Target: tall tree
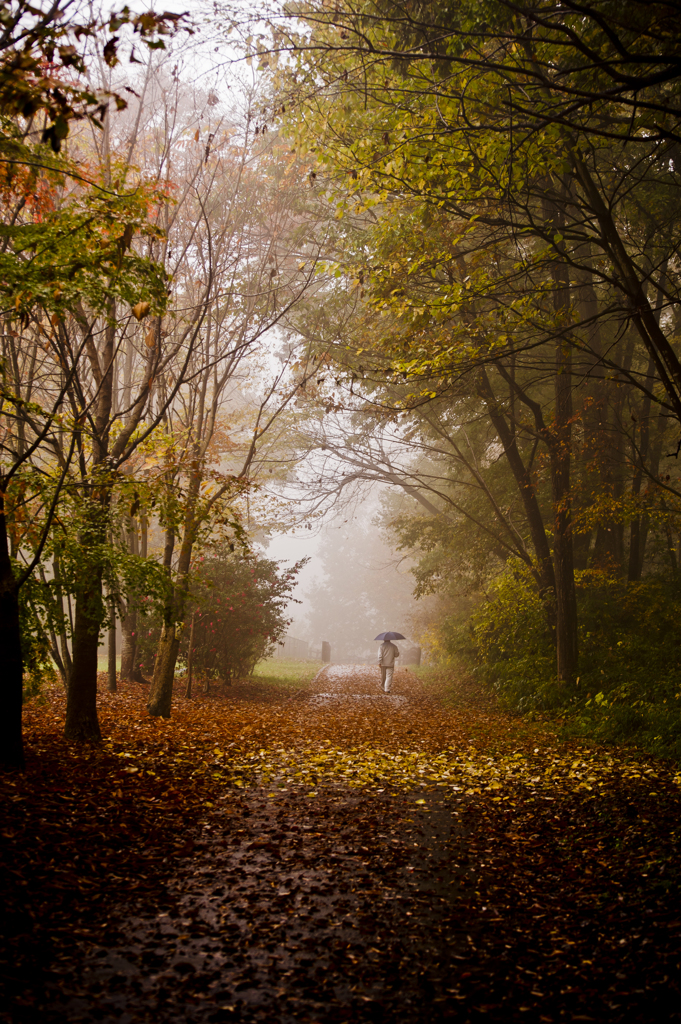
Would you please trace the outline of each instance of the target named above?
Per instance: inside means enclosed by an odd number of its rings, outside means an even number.
[[[56,174],[88,184],[82,168],[56,159],[73,121],[86,119],[101,126],[105,106],[86,81],[86,47],[92,39],[106,37],[104,47],[108,63],[117,63],[121,39],[115,33],[124,25],[150,48],[164,45],[159,36],[173,31],[182,18],[172,14],[132,13],[127,9],[104,19],[93,17],[91,8],[57,0],[34,3],[17,0],[4,4],[0,42],[0,105],[3,115],[0,131],[0,153],[3,157],[2,288],[7,329],[4,336],[20,337],[9,317],[10,308],[24,330],[49,315],[59,318],[66,308],[63,296],[76,278],[83,275],[83,252],[89,255],[93,277],[102,272],[114,249],[114,267],[122,250],[115,230],[113,240],[105,240],[100,254],[91,246],[98,229],[74,216],[73,206],[67,205],[64,223],[54,216],[45,219],[34,216]],[[54,420],[64,401],[64,383],[72,378],[80,354],[63,362],[59,387],[47,388],[48,395],[37,410],[21,403],[20,424],[16,446],[12,431],[7,435],[0,489],[0,625],[8,654],[7,670],[4,675],[6,709],[0,741],[0,760],[10,766],[21,766],[23,759],[21,728],[22,661],[18,614],[18,591],[39,561],[62,481],[61,477],[33,558],[19,574],[15,573],[8,553],[7,494],[14,477],[45,441],[54,440]],[[103,205],[101,228],[116,221],[116,192]],[[18,396],[11,383],[2,396],[12,424]],[[123,97],[113,97],[120,108],[126,105]],[[83,247],[74,261],[75,242]],[[55,339],[55,349],[60,350],[61,339]]]
[[[668,204],[678,183],[672,151],[677,142],[678,41],[672,30],[674,5],[625,4],[607,29],[601,4],[551,6],[538,1],[509,6],[503,2],[488,4],[427,5],[416,12],[401,5],[297,5],[294,11],[282,10],[270,37],[254,38],[253,53],[273,70],[277,91],[272,113],[284,97],[290,134],[317,157],[317,180],[331,190],[340,216],[375,218],[370,245],[342,256],[338,265],[369,291],[369,302],[399,327],[399,345],[382,345],[394,368],[422,385],[419,400],[476,365],[494,365],[506,374],[520,361],[553,379],[552,413],[537,423],[537,403],[524,386],[515,399],[527,398],[541,445],[546,445],[552,465],[554,562],[559,675],[569,683],[576,674],[577,634],[574,594],[572,501],[573,393],[577,381],[615,371],[644,392],[650,391],[626,345],[594,348],[598,322],[611,338],[631,324],[657,375],[651,397],[679,419],[679,365],[668,335],[669,321],[657,321],[650,294],[662,286],[668,310],[678,302],[678,280],[658,271],[672,259],[679,225]],[[598,295],[597,310],[583,321],[575,298],[590,286]],[[439,285],[428,298],[423,281],[428,275]],[[653,41],[663,37],[669,46],[660,57]],[[651,228],[655,222],[668,226],[661,236]],[[282,49],[288,58],[275,67]]]

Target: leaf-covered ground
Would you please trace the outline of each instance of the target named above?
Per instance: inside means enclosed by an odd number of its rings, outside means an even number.
[[[1,1020],[17,1024],[50,1021],[159,1022],[261,1021],[265,1022],[606,1021],[679,1020],[681,951],[678,846],[681,780],[672,767],[628,754],[564,743],[539,726],[506,716],[462,684],[425,688],[416,675],[400,670],[391,696],[380,694],[376,670],[335,666],[300,690],[253,683],[189,702],[178,697],[172,721],[148,719],[141,686],[100,697],[105,744],[99,749],[66,747],[61,738],[65,701],[58,690],[26,709],[28,769],[0,780],[3,804],[1,873],[5,917],[0,948]]]

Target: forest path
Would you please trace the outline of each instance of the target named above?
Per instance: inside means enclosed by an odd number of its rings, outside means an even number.
[[[377,706],[400,707],[410,698],[423,698],[424,691],[422,682],[411,671],[396,666],[394,675],[393,692],[386,694],[382,690],[380,668],[376,665],[340,665],[326,665],[314,678],[307,691],[310,700],[319,703],[321,698],[326,697],[330,700],[369,701]],[[382,701],[387,695],[388,701]]]
[[[656,764],[557,741],[553,732],[501,712],[470,683],[428,688],[409,670],[397,670],[392,695],[381,694],[375,666],[330,666],[294,695],[247,683],[209,699],[179,702],[171,722],[143,719],[143,692],[103,696],[103,718],[112,751],[87,755],[55,744],[51,764],[48,733],[42,735],[45,789],[37,772],[27,783],[17,820],[32,813],[28,791],[41,794],[35,829],[49,845],[51,829],[64,828],[64,790],[49,802],[68,761],[82,774],[88,805],[73,804],[59,864],[82,863],[91,857],[91,872],[79,890],[51,868],[41,875],[31,850],[32,888],[24,889],[54,918],[55,897],[61,899],[59,942],[43,937],[33,912],[33,937],[0,958],[5,976],[26,979],[11,1011],[0,1018],[14,1023],[95,1021],[117,1024],[242,1021],[278,1024],[343,1022],[421,1024],[443,1021],[663,1021],[680,1019],[677,827],[681,802],[673,773]],[[86,831],[97,807],[107,824]]]

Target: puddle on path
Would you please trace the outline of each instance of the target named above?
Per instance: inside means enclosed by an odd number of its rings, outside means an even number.
[[[310,704],[324,706],[335,703],[369,703],[374,704],[378,707],[402,707],[408,703],[408,697],[396,694],[353,694],[324,692],[312,695],[308,699]]]

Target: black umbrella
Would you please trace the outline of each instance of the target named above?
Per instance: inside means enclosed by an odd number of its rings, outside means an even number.
[[[382,633],[375,637],[375,641],[386,641],[401,640],[406,639],[403,635],[397,632],[392,631],[388,631]]]

